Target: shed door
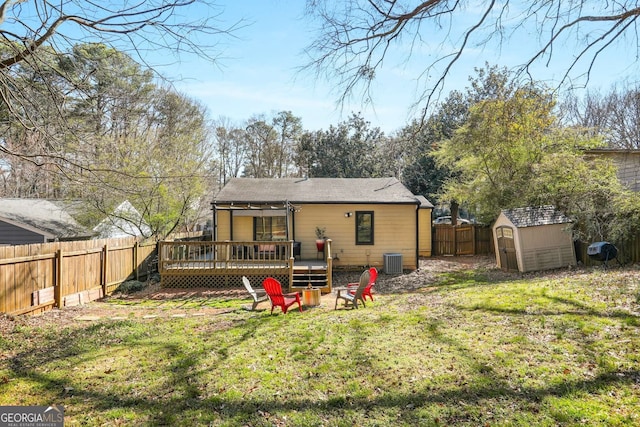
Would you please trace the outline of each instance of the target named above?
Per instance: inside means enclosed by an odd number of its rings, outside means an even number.
[[[502,226],[496,229],[499,257],[500,255],[500,264],[502,269],[508,271],[518,271],[518,267],[517,262],[515,246],[513,235],[513,231],[512,227]]]

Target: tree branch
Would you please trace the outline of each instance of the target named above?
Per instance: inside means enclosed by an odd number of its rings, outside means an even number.
[[[427,82],[432,79],[436,83],[424,85],[424,90],[417,94],[413,109],[422,103],[425,110],[443,88],[445,80],[465,52],[474,44],[481,47],[497,41],[499,48],[505,41],[504,31],[509,29],[515,37],[521,31],[528,37],[536,29],[542,41],[524,63],[516,68],[517,72],[531,74],[532,65],[548,55],[549,61],[554,55],[554,47],[576,33],[579,55],[565,69],[558,87],[565,84],[580,62],[592,55],[583,76],[589,76],[598,57],[616,41],[636,30],[636,43],[638,39],[636,20],[640,14],[640,8],[635,0],[621,0],[613,2],[592,2],[585,0],[566,1],[562,0],[531,0],[521,11],[522,3],[511,0],[496,2],[445,0],[427,0],[415,5],[409,0],[307,0],[309,15],[319,19],[321,26],[317,37],[307,50],[311,60],[302,70],[314,70],[317,78],[321,76],[335,83],[339,103],[343,104],[362,83],[365,102],[371,102],[371,87],[377,73],[391,57],[390,52],[403,51],[402,36],[414,38],[405,60],[410,58],[415,48],[437,40],[442,48],[453,44],[453,49],[443,49],[433,57],[416,76],[417,82]],[[599,25],[599,30],[607,23],[613,23],[594,40],[587,38],[581,27],[587,24]],[[441,32],[443,19],[449,19],[449,28]]]

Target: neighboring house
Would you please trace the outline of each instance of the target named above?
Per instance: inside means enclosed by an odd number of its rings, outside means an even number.
[[[496,259],[498,266],[504,270],[525,272],[551,269],[576,265],[575,250],[571,233],[568,229],[571,220],[552,206],[542,206],[511,209],[502,211],[493,226],[494,244],[496,251]]]
[[[0,198],[0,245],[16,245],[38,243],[44,243],[54,241],[85,240],[92,237],[92,233],[80,224],[65,210],[59,205],[51,201],[39,199]]]
[[[616,149],[598,149],[585,151],[587,155],[590,156],[608,158],[612,160],[616,167],[618,178],[623,185],[636,192],[640,191],[640,150]]]
[[[101,221],[93,230],[97,238],[109,238],[138,237],[142,236],[147,237],[151,235],[151,229],[142,217],[139,211],[128,201],[124,201],[119,206],[114,209],[112,213]]]
[[[331,240],[333,266],[353,267],[372,266],[383,268],[388,255],[401,256],[402,269],[416,269],[418,264],[418,256],[431,256],[431,214],[433,206],[425,197],[413,195],[401,182],[394,178],[293,178],[271,179],[234,178],[217,194],[213,204],[213,241],[294,241],[302,260],[312,260],[328,256],[318,251],[315,233],[317,227],[325,229],[327,238]]]

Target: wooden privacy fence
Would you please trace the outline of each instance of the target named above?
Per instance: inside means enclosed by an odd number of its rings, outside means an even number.
[[[53,308],[75,305],[97,299],[111,293],[124,281],[146,277],[157,254],[157,243],[141,244],[132,238],[61,242],[0,247],[0,312],[14,315],[39,313]]]
[[[468,255],[494,255],[492,232],[490,227],[475,225],[476,224],[466,225],[468,224],[454,226],[446,224],[438,224],[433,226],[433,253],[438,256],[449,255],[457,256]]]
[[[492,231],[490,227],[475,225],[461,225],[455,226],[444,224],[433,225],[433,254],[437,256],[448,255],[488,255],[492,256],[495,254]],[[617,265],[618,260],[623,264],[632,264],[640,262],[640,233],[633,235],[629,235],[621,242],[612,242],[618,250],[617,260],[609,261],[609,265]],[[591,243],[576,241],[575,246],[576,260],[587,266],[598,266],[604,264],[600,261],[592,260],[587,253],[587,248]]]

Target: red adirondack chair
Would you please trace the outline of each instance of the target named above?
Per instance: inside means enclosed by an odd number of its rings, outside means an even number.
[[[302,312],[300,297],[298,292],[283,294],[280,282],[274,278],[268,277],[263,282],[263,286],[271,302],[271,312],[272,314],[274,307],[279,306],[285,315],[289,307],[297,302],[300,312]]]
[[[369,269],[370,276],[369,277],[369,281],[362,294],[362,298],[366,300],[367,295],[373,302],[372,289],[375,284],[377,278],[378,272],[374,266]],[[347,288],[350,294],[355,295],[357,289],[360,283],[347,283]]]

